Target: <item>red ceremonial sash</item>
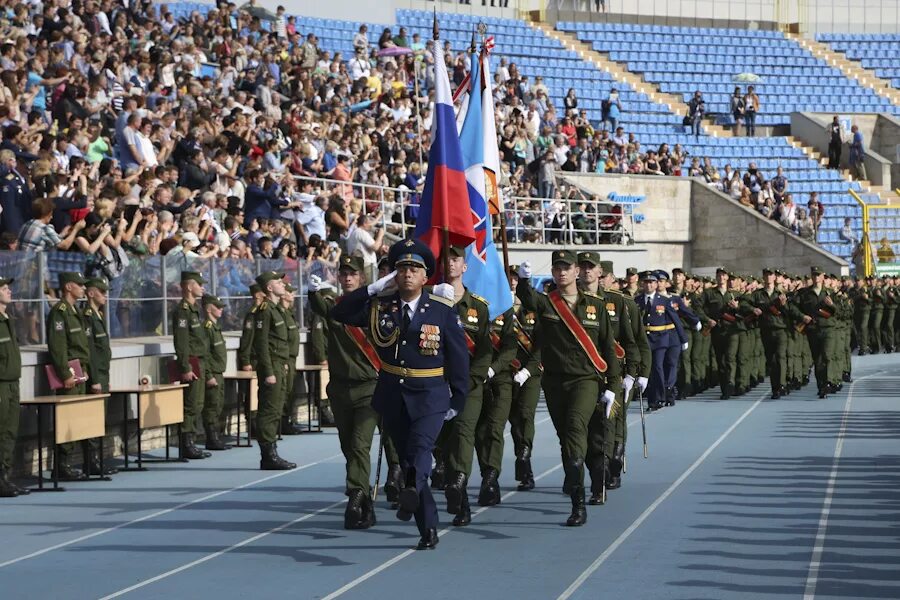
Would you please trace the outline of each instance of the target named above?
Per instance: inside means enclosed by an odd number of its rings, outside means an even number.
[[[617,358],[621,360],[625,358],[625,351],[618,341],[615,341],[615,354]]]
[[[476,345],[474,341],[471,337],[468,332],[464,331],[464,334],[466,345],[471,356],[474,356],[475,354]]]
[[[492,345],[494,350],[499,352],[501,347],[501,339],[499,335],[493,332],[490,332],[490,341]]]
[[[551,291],[548,295],[549,299],[556,312],[583,349],[597,371],[602,374],[606,371],[607,365],[605,361],[581,324],[566,303],[558,289]]]
[[[376,371],[380,371],[382,366],[380,358],[375,350],[369,342],[362,328],[345,325],[345,330],[360,350],[366,357]]]

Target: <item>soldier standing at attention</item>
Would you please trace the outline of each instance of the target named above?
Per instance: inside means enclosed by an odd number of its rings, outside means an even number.
[[[513,310],[515,315],[513,328],[518,347],[516,357],[512,362],[513,374],[513,393],[509,419],[516,460],[515,465],[515,478],[519,482],[518,491],[534,490],[535,482],[530,458],[532,453],[535,430],[535,415],[540,393],[540,383],[543,370],[540,359],[540,348],[536,342],[537,318],[535,312],[522,310],[521,300],[515,296]],[[519,284],[518,266],[511,265],[509,271],[510,288],[514,295]]]
[[[346,461],[345,494],[349,497],[344,517],[344,529],[367,529],[376,523],[370,487],[371,449],[375,430],[380,418],[371,404],[381,366],[381,360],[363,328],[330,321],[327,328],[330,348],[328,396],[332,403],[342,452]],[[365,271],[361,256],[341,255],[338,282],[343,294],[347,295],[366,285]],[[328,319],[330,310],[342,300],[323,287],[320,276],[312,275],[309,284],[309,298],[311,310],[324,319]],[[385,492],[390,502],[397,503],[404,478],[394,445],[386,440],[384,445],[389,466]]]
[[[226,367],[227,351],[219,322],[223,314],[224,304],[217,296],[205,294],[201,299],[207,317],[203,325],[206,344],[204,355],[206,359],[204,363],[205,392],[203,408],[203,419],[205,427],[206,442],[205,446],[207,450],[218,451],[231,449],[221,438],[221,433],[224,428],[222,413],[224,402],[224,372]]]
[[[253,341],[255,329],[255,314],[259,307],[265,299],[265,295],[256,283],[250,285],[250,293],[253,299],[253,305],[243,317],[243,321],[239,347],[237,355],[237,361],[239,369],[243,371],[251,371],[255,370],[255,357],[253,349]]]
[[[285,284],[285,293],[281,298],[281,304],[287,325],[288,331],[288,348],[289,352],[288,361],[289,368],[285,383],[285,399],[280,428],[281,433],[285,435],[294,435],[302,433],[305,429],[295,422],[296,407],[294,393],[296,377],[296,360],[299,354],[300,344],[299,326],[294,316],[295,296],[297,288],[290,284]]]
[[[440,437],[441,445],[439,451],[446,463],[447,475],[445,493],[448,513],[456,515],[453,521],[454,526],[464,526],[470,523],[471,517],[467,492],[467,484],[471,474],[475,443],[475,429],[483,409],[484,385],[493,375],[492,366],[493,350],[490,339],[490,325],[488,305],[484,299],[471,293],[463,284],[463,275],[467,269],[464,248],[451,246],[449,250],[449,271],[445,277],[447,286],[452,287],[455,307],[464,329],[464,340],[469,352],[469,388],[464,410],[453,420],[445,424]],[[485,477],[479,497],[499,499],[499,483]]]
[[[191,271],[183,271],[181,275],[182,300],[178,302],[172,313],[172,327],[177,366],[181,382],[189,384],[184,393],[184,418],[180,443],[182,457],[189,459],[203,459],[212,455],[208,452],[202,451],[195,445],[195,434],[203,408],[205,389],[205,382],[203,378],[204,360],[207,345],[199,313],[199,304],[203,295],[203,285],[205,281],[200,273]],[[191,357],[200,363],[200,375],[194,373],[191,363]]]
[[[70,361],[77,359],[81,365],[82,371],[86,374],[90,372],[90,343],[85,331],[83,319],[76,306],[77,301],[84,298],[86,281],[80,273],[64,272],[59,274],[60,295],[61,300],[50,310],[47,321],[47,343],[51,363],[64,387],[58,391],[59,394],[74,395],[84,394],[86,390],[85,382],[77,380],[69,365]],[[59,464],[57,468],[58,478],[63,481],[74,481],[84,479],[86,474],[70,465],[71,454],[75,448],[74,441],[59,445]]]
[[[92,393],[109,393],[110,377],[111,347],[105,319],[104,311],[108,301],[108,282],[102,278],[95,278],[86,281],[86,291],[88,302],[83,311],[82,316],[89,345],[89,360],[87,389]],[[95,439],[87,440],[89,455],[88,470],[90,475],[101,474],[99,454],[99,445]],[[102,474],[107,475],[118,473],[117,469],[104,466]]]
[[[267,295],[267,299],[257,309],[255,323],[254,346],[257,359],[257,371],[260,379],[259,400],[259,409],[257,415],[257,438],[259,442],[261,455],[260,470],[288,470],[296,468],[296,464],[283,459],[278,455],[276,443],[278,426],[282,415],[286,389],[286,378],[292,374],[293,369],[289,368],[288,325],[281,303],[281,298],[285,293],[284,273],[268,271],[257,276],[256,282]]]
[[[12,301],[11,278],[0,277],[0,497],[13,497],[31,493],[25,488],[21,488],[10,481],[12,466],[13,452],[17,438],[20,412],[20,402],[19,381],[21,377],[21,355],[17,340],[14,324],[7,311]]]
[[[524,261],[519,269],[520,283],[516,291],[525,310],[535,312],[540,319],[542,358],[544,369],[542,384],[550,414],[559,438],[565,474],[565,485],[570,491],[572,510],[566,526],[580,526],[586,522],[584,468],[588,447],[588,427],[598,401],[608,404],[614,403],[616,391],[622,387],[621,366],[616,356],[614,333],[604,303],[597,297],[585,294],[578,289],[579,268],[576,253],[566,250],[556,250],[551,255],[552,274],[556,289],[546,294],[539,294],[530,286],[531,265]]]
[[[416,549],[423,550],[436,548],[438,518],[437,507],[428,484],[435,442],[445,420],[450,420],[463,411],[469,389],[469,358],[460,320],[450,301],[442,296],[423,293],[424,285],[434,270],[434,257],[430,249],[420,242],[408,239],[394,244],[389,253],[391,274],[346,295],[331,311],[332,319],[350,326],[367,327],[379,354],[381,369],[372,399],[372,406],[381,414],[388,432],[396,446],[404,473],[405,488],[400,492],[398,518],[407,521],[414,516],[421,536]]]

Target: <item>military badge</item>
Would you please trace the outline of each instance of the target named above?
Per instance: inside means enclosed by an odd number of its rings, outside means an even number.
[[[615,317],[616,315],[616,308],[615,303],[611,302],[607,302],[609,303],[606,303],[606,309],[610,317]]]
[[[665,309],[666,307],[662,305],[659,305],[655,307],[657,315],[661,315],[665,314]]]
[[[534,312],[527,312],[524,320],[526,325],[530,326],[534,326],[536,322],[536,317]]]
[[[179,319],[178,323],[178,327],[180,328],[184,328],[187,327],[187,320],[185,319]]]
[[[61,321],[57,321],[54,325],[55,332],[56,331],[63,331],[64,329],[64,323]]]
[[[586,309],[586,317],[590,320],[596,320],[597,318],[597,310],[595,306],[587,306]]]
[[[478,314],[476,308],[469,308],[467,312],[467,321],[470,323],[477,323],[478,319]]]

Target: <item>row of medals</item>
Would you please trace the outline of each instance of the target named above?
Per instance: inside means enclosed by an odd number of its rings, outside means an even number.
[[[421,329],[419,346],[421,354],[427,356],[435,356],[438,354],[438,350],[440,343],[440,332],[438,326],[435,325],[423,324]]]

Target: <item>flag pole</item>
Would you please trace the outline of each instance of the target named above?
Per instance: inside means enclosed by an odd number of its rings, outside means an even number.
[[[441,251],[443,272],[442,276],[445,283],[449,270],[449,249],[450,245],[449,234],[449,229],[447,223],[448,220],[444,217],[442,229],[442,246]],[[433,9],[433,40],[435,45],[439,44],[439,29],[436,14],[436,6]],[[446,204],[443,209],[446,210]]]

